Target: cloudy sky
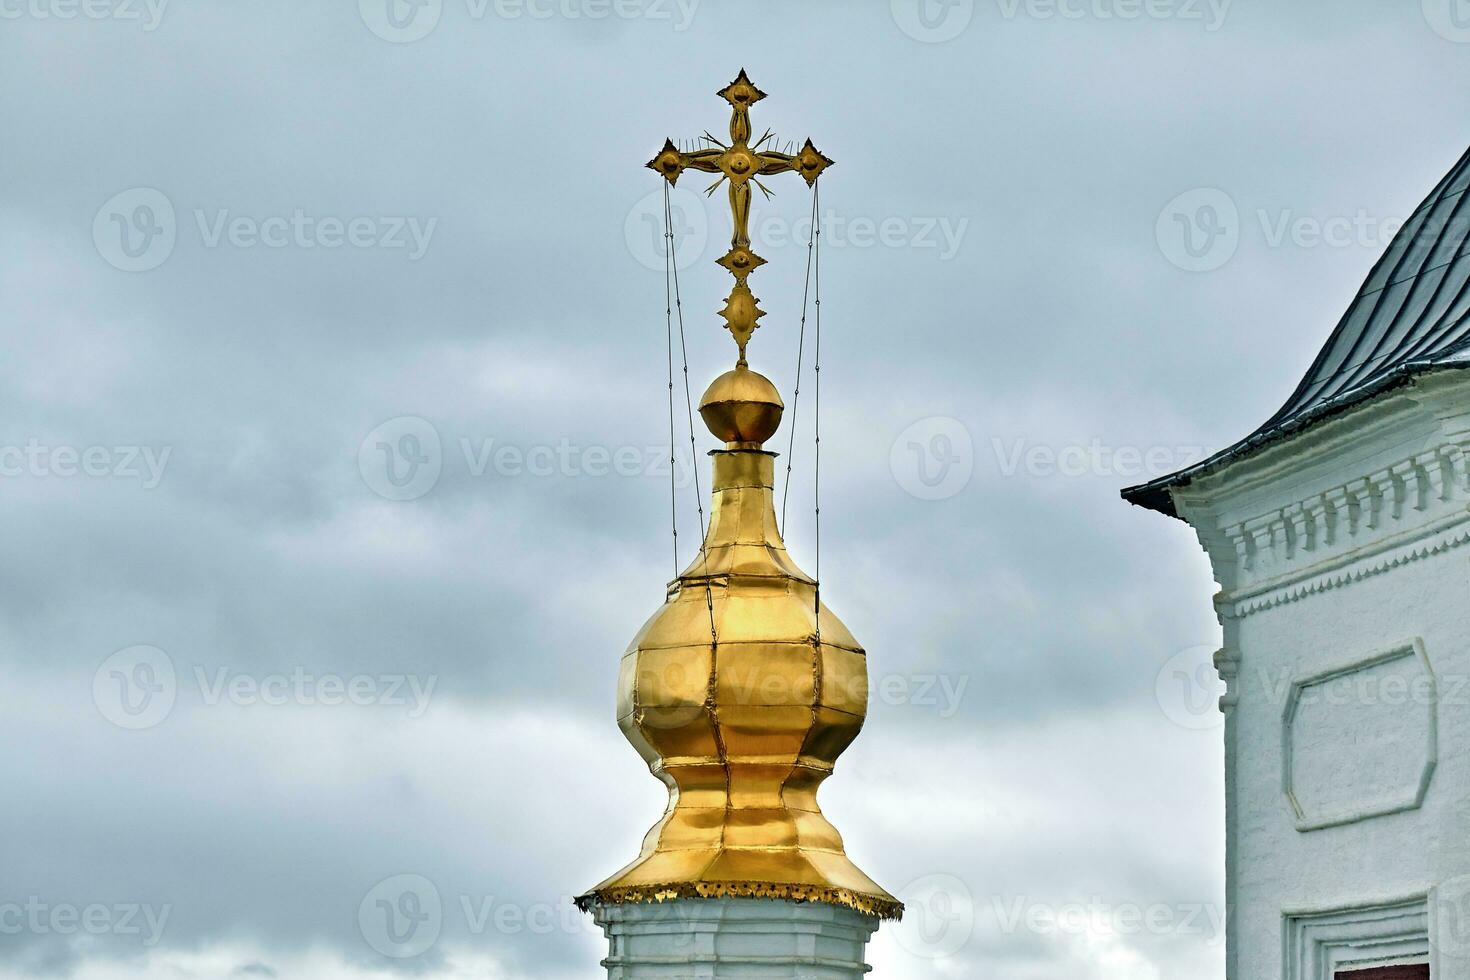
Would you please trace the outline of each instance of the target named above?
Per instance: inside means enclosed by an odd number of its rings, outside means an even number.
[[[911,903],[908,923],[882,929],[870,950],[879,976],[1210,980],[1223,976],[1222,736],[1201,667],[1217,641],[1208,568],[1187,527],[1121,503],[1117,488],[1181,466],[1251,430],[1283,401],[1395,228],[1470,142],[1470,12],[1444,0],[954,0],[717,4],[712,0],[259,0],[0,0],[0,321],[7,341],[0,363],[0,738],[0,977],[589,977],[603,941],[567,902],[633,857],[664,796],[612,722],[617,660],[671,575],[659,183],[642,165],[663,142],[727,125],[716,91],[744,65],[767,93],[754,124],[815,143],[838,163],[823,180],[823,596],[868,648],[875,690],[867,727],[823,795],[858,864]],[[810,195],[788,176],[754,215],[765,319],[750,354],[791,399]],[[729,278],[714,265],[729,218],[688,178],[673,197],[694,394],[732,359],[716,317]],[[789,535],[798,562],[814,567],[810,401],[798,425]],[[411,892],[430,923],[408,949],[372,925],[378,901]],[[696,531],[686,431],[676,487],[687,552]]]

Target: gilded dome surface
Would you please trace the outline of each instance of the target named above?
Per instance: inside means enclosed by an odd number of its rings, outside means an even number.
[[[704,548],[670,587],[667,600],[638,633],[622,658],[618,688],[618,722],[623,733],[669,790],[669,808],[649,833],[636,860],[577,901],[582,905],[692,897],[747,896],[828,902],[886,918],[899,917],[903,907],[847,858],[841,836],[819,809],[816,791],[863,725],[867,703],[866,653],[840,620],[818,602],[817,583],[792,563],[778,532],[773,503],[774,455],[754,447],[715,451],[712,516]]]

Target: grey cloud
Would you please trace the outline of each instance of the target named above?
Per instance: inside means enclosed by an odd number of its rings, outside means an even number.
[[[0,943],[0,974],[68,975],[87,965],[136,976],[170,956],[170,970],[289,974],[318,955],[361,972],[384,966],[356,931],[356,905],[376,880],[411,871],[460,896],[550,907],[625,862],[658,812],[661,791],[611,724],[617,654],[659,601],[670,570],[667,485],[662,477],[475,473],[459,446],[657,448],[666,442],[663,285],[625,241],[630,212],[658,183],[641,165],[662,141],[722,125],[716,90],[741,60],[771,96],[757,117],[788,139],[810,136],[836,160],[822,203],[844,221],[899,219],[910,238],[894,246],[832,236],[823,258],[823,596],[869,647],[874,676],[965,685],[953,706],[883,698],[823,797],[861,861],[887,883],[948,870],[985,895],[1031,895],[1052,904],[1094,894],[1177,904],[1210,900],[1219,887],[1219,758],[1214,736],[1171,727],[1154,697],[1156,674],[1174,652],[1214,640],[1209,573],[1188,530],[1119,503],[1120,472],[1057,474],[1007,464],[1013,448],[1222,446],[1255,426],[1289,391],[1376,255],[1372,248],[1272,247],[1255,214],[1403,214],[1464,148],[1463,51],[1432,32],[1416,10],[1365,3],[1232,4],[1218,32],[1184,22],[1044,21],[980,3],[967,31],[942,45],[906,37],[885,5],[699,4],[686,31],[656,20],[478,19],[451,1],[433,34],[402,46],[372,36],[352,2],[250,8],[204,0],[168,4],[155,31],[128,22],[16,18],[0,33],[3,234],[0,238],[0,444],[170,449],[159,486],[117,477],[1,476],[0,656],[7,752],[0,776],[24,804],[0,816],[7,900],[173,902],[159,949],[27,934]],[[107,655],[136,643],[163,648],[180,670],[437,676],[425,718],[410,722],[391,710],[209,705],[188,689],[157,729],[117,730],[91,704],[92,674]],[[302,211],[313,218],[437,220],[426,250],[209,244],[194,212],[268,220]],[[1161,255],[1154,224],[1167,200],[1197,186],[1226,190],[1245,219],[1238,253],[1217,272],[1186,273]],[[586,931],[476,935],[459,919],[434,954],[405,968],[426,975],[470,954],[539,976],[586,975],[600,942]],[[121,272],[98,253],[92,223],[104,201],[135,186],[163,191],[179,218],[174,251],[151,272]],[[360,475],[359,445],[378,426],[401,415],[428,419],[444,442],[443,474],[418,500],[386,501]],[[974,441],[973,476],[953,497],[927,502],[907,493],[889,465],[900,432],[932,415],[960,419]],[[753,362],[792,392],[804,242],[770,245]],[[702,257],[681,274],[694,397],[731,356],[715,317],[724,275],[712,265],[727,225],[716,196]],[[957,959],[971,973],[1112,978],[1076,944],[1028,933],[980,934]],[[1124,950],[1161,976],[1221,976],[1221,952],[1191,936],[1136,936]],[[788,534],[798,562],[815,571],[808,374],[800,414]],[[811,203],[798,182],[758,211],[769,228],[797,230]],[[875,953],[895,977],[931,975],[882,932]],[[927,220],[964,230],[951,255],[910,240]],[[678,493],[684,560],[696,533],[692,487]],[[933,782],[928,813],[913,813],[911,769]],[[1046,835],[1028,837],[1020,816],[1038,799]],[[1106,766],[1077,764],[1096,743],[1113,753]],[[1027,763],[985,766],[995,752]]]

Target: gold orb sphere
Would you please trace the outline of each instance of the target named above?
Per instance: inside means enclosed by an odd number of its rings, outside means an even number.
[[[776,388],[769,379],[743,365],[716,377],[702,397],[698,410],[711,433],[726,444],[757,446],[768,440],[778,429],[785,406]]]

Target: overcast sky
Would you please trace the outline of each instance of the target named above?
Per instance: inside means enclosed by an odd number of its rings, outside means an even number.
[[[823,179],[822,596],[868,648],[874,690],[868,724],[823,795],[859,866],[911,904],[906,925],[881,929],[870,952],[882,978],[1217,980],[1223,976],[1222,742],[1203,665],[1217,641],[1209,569],[1188,527],[1121,503],[1116,492],[1242,437],[1284,401],[1392,232],[1470,142],[1470,14],[1445,0],[986,0],[716,4],[713,0],[337,0],[0,0],[0,321],[6,340],[0,364],[0,781],[0,977],[576,977],[595,976],[604,941],[567,903],[632,858],[664,795],[613,723],[617,660],[671,576],[659,179],[641,166],[667,138],[724,131],[729,110],[714,94],[743,66],[767,93],[754,126],[815,143],[838,163]],[[770,264],[753,280],[767,312],[751,360],[792,396],[809,192],[789,175],[757,206],[753,234]],[[715,266],[729,218],[696,174],[674,196],[694,396],[733,356],[716,317],[729,277]],[[800,411],[789,537],[797,562],[814,569],[809,389]],[[677,492],[687,559],[696,519],[684,431]],[[385,935],[380,902],[421,917],[418,932]]]

